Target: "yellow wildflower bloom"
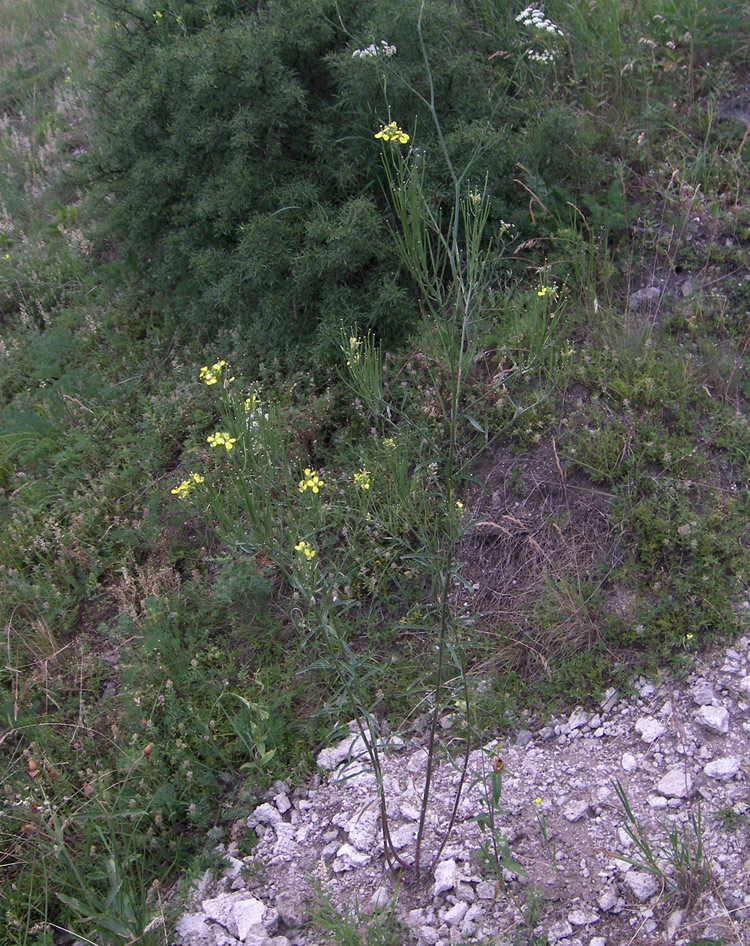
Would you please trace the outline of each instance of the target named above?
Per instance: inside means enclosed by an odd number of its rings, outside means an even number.
[[[364,490],[369,490],[371,485],[370,474],[364,467],[359,473],[355,473],[353,476],[355,484]]]
[[[347,366],[351,366],[352,362],[359,362],[361,355],[361,348],[362,342],[358,337],[353,336],[349,338],[350,357],[347,361]]]
[[[172,494],[177,495],[179,499],[186,499],[193,487],[204,482],[204,477],[195,472],[191,472],[186,480],[185,480],[175,488],[171,490]]]
[[[316,550],[312,548],[310,544],[303,540],[295,545],[295,551],[300,552],[308,562],[315,558],[316,554]]]
[[[238,438],[233,438],[226,432],[218,431],[206,438],[211,448],[216,448],[221,446],[225,447],[227,451],[231,451]]]
[[[373,136],[377,139],[382,139],[387,142],[396,142],[402,144],[406,144],[410,140],[410,136],[400,128],[396,122],[390,122],[387,126],[383,126],[380,131]]]
[[[244,404],[244,408],[246,413],[252,413],[261,406],[261,400],[259,396],[254,392],[250,397],[246,398]]]
[[[299,485],[299,491],[302,493],[309,489],[315,494],[319,493],[320,489],[325,485],[322,479],[317,473],[317,472],[305,467],[303,479],[300,480]]]
[[[207,386],[211,386],[217,383],[222,374],[222,370],[226,365],[226,360],[221,360],[210,367],[206,366],[202,367],[199,374],[199,379],[204,381]]]

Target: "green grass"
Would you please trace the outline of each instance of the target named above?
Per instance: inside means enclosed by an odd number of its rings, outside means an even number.
[[[227,323],[201,349],[179,323],[179,302],[166,286],[149,296],[138,287],[116,247],[97,244],[86,184],[76,181],[76,152],[87,145],[87,72],[100,35],[95,10],[76,0],[20,0],[0,5],[0,380],[0,610],[3,656],[0,667],[0,872],[13,879],[0,890],[8,944],[51,943],[55,926],[104,943],[127,943],[160,914],[159,891],[204,861],[207,832],[223,837],[275,778],[303,779],[347,701],[326,669],[326,651],[311,633],[282,563],[248,550],[247,506],[235,503],[232,538],[218,538],[209,515],[170,493],[192,470],[217,481],[226,471],[205,443],[223,421],[215,395],[198,380],[200,368],[225,357],[246,393],[256,389],[283,429],[292,498],[301,467],[319,469],[340,509],[320,531],[319,560],[337,561],[336,595],[359,602],[342,616],[341,629],[361,678],[363,699],[396,725],[419,725],[419,708],[431,682],[436,619],[424,553],[394,566],[395,553],[439,533],[441,488],[430,465],[449,442],[450,338],[438,319],[421,320],[419,332],[385,356],[378,405],[353,401],[345,369],[257,352],[246,328]],[[688,673],[694,655],[741,630],[733,604],[749,577],[746,483],[750,466],[748,283],[739,279],[747,264],[750,219],[740,197],[747,190],[749,145],[738,155],[743,129],[714,119],[714,104],[738,85],[748,40],[736,31],[737,4],[658,1],[590,6],[550,0],[545,10],[566,32],[566,57],[544,74],[527,62],[518,67],[541,106],[526,128],[528,161],[502,184],[522,237],[506,233],[501,263],[482,296],[457,436],[456,496],[478,522],[458,542],[465,581],[450,596],[468,668],[478,733],[523,721],[661,666]],[[365,921],[327,912],[325,926],[338,942],[361,942]],[[628,295],[657,276],[671,291],[650,308],[628,309]],[[401,935],[390,921],[367,934],[386,944]],[[372,493],[353,490],[352,472],[370,473]],[[375,432],[373,406],[400,421]],[[587,168],[600,183],[585,200]],[[555,305],[539,289],[555,285]]]

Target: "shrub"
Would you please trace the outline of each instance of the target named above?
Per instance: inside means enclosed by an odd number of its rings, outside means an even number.
[[[251,5],[240,0],[172,0],[161,9],[131,0],[99,0],[110,16],[109,34],[99,58],[95,97],[96,131],[88,162],[106,205],[106,228],[140,271],[143,284],[174,293],[183,318],[201,319],[201,325],[239,322],[253,327],[258,346],[280,353],[304,340],[315,354],[332,350],[342,318],[393,339],[413,327],[420,303],[387,236],[392,219],[375,131],[394,116],[424,153],[437,151],[437,132],[425,100],[431,95],[423,53],[429,54],[437,111],[453,162],[479,182],[487,177],[491,228],[508,218],[527,226],[529,194],[515,182],[517,161],[529,168],[551,211],[571,197],[567,182],[589,150],[573,113],[541,122],[532,104],[548,80],[524,56],[529,40],[512,16],[482,15],[476,7],[435,0],[424,5],[423,47],[416,27],[420,6],[418,1],[365,3],[360,0],[279,0]],[[439,161],[427,162],[425,192],[440,201],[452,187]],[[396,55],[354,56],[354,50],[385,41],[396,47]],[[502,48],[512,51],[504,58],[492,55]]]

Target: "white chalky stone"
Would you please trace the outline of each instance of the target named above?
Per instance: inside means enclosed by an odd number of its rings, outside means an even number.
[[[580,820],[586,814],[590,807],[588,802],[581,800],[574,800],[565,805],[563,809],[563,815],[569,822],[574,823]]]
[[[712,703],[714,697],[714,693],[712,684],[704,680],[700,680],[691,690],[691,694],[694,702],[699,706],[708,705]]]
[[[350,758],[355,758],[366,751],[366,747],[364,742],[358,734],[352,734],[336,745],[328,748],[324,748],[318,755],[317,760],[318,767],[327,770],[332,770],[340,764]]]
[[[644,902],[654,895],[661,889],[661,885],[658,879],[653,875],[646,872],[633,870],[627,873],[624,878],[623,882],[633,894],[640,902]]]
[[[437,896],[452,889],[455,885],[458,879],[458,874],[456,862],[452,858],[439,863],[435,870],[434,876],[435,880],[433,885],[432,892],[433,896]]]
[[[419,928],[418,933],[420,946],[435,946],[439,938],[439,935],[436,929],[430,926],[423,926]]]
[[[366,865],[371,859],[371,855],[367,853],[359,851],[350,844],[344,844],[338,849],[336,857],[333,864],[333,871],[339,873],[351,870]]]
[[[547,932],[547,937],[548,941],[552,946],[560,940],[566,939],[573,933],[573,926],[565,920],[560,920],[552,925]]]
[[[568,922],[574,926],[583,926],[592,924],[598,922],[600,918],[596,912],[590,909],[581,908],[570,911],[567,916]]]
[[[585,725],[589,719],[589,715],[582,707],[577,707],[570,716],[568,721],[568,725],[571,731],[578,729]]]
[[[462,901],[457,903],[443,915],[444,921],[451,926],[458,926],[464,918],[468,910],[468,904]]]
[[[251,928],[257,926],[262,926],[266,908],[264,904],[259,900],[255,898],[249,898],[249,899],[236,901],[232,907],[232,911],[237,927],[237,935],[240,940],[244,941]]]
[[[178,935],[181,942],[191,943],[209,942],[212,940],[211,933],[211,929],[204,914],[189,914],[183,915],[177,924],[175,930]]]
[[[253,812],[248,820],[248,827],[253,827],[258,824],[271,825],[279,823],[282,819],[281,815],[276,807],[268,803],[264,803],[257,807]]]
[[[633,754],[629,752],[625,752],[621,759],[621,766],[624,770],[628,772],[632,771],[636,768],[637,764],[637,760]]]
[[[202,905],[203,911],[207,918],[216,922],[227,929],[232,935],[236,935],[237,931],[237,924],[233,914],[233,907],[236,901],[236,895],[228,893],[223,893],[214,898],[203,900]]]
[[[602,912],[609,912],[616,906],[618,899],[616,891],[612,888],[609,888],[602,893],[597,900],[597,904]]]
[[[724,735],[728,733],[729,729],[729,712],[723,707],[709,706],[707,705],[700,708],[696,713],[696,717],[699,723],[706,729],[717,734]]]
[[[683,766],[679,765],[672,768],[659,782],[657,787],[660,794],[670,798],[688,798],[692,792],[692,779]]]
[[[739,773],[739,760],[734,757],[727,757],[714,760],[708,763],[704,768],[704,773],[711,778],[724,781],[734,778]]]
[[[650,717],[643,717],[636,722],[635,726],[635,730],[644,743],[651,744],[667,731],[665,726],[656,720]]]

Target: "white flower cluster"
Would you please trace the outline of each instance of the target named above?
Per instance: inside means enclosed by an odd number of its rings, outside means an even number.
[[[553,53],[549,51],[538,52],[530,48],[527,52],[527,56],[530,60],[541,63],[549,63],[554,61],[555,57]]]
[[[360,58],[362,59],[384,57],[389,58],[396,54],[396,47],[387,43],[387,41],[382,40],[379,47],[373,44],[364,49],[356,49],[352,54],[352,58]]]
[[[527,7],[514,19],[522,25],[559,36],[563,36],[564,34],[557,25],[544,15],[542,11],[534,7]]]

